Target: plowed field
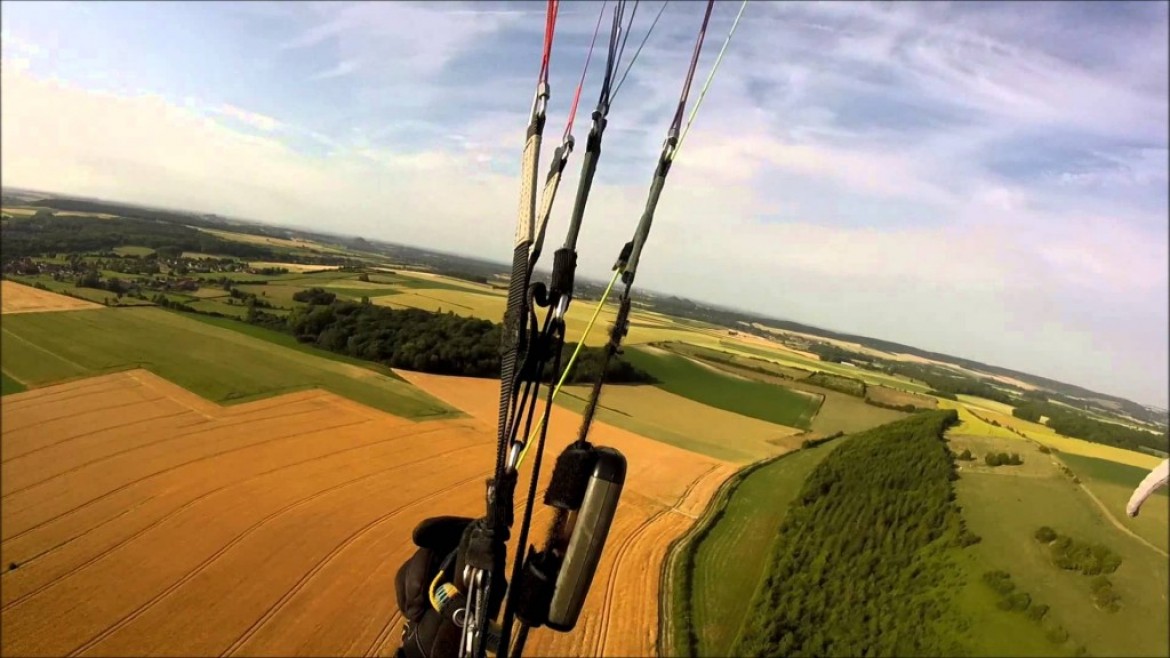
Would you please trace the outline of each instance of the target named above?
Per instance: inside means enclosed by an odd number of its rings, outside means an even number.
[[[2,403],[0,575],[0,653],[7,655],[390,655],[397,646],[401,625],[393,594],[393,573],[411,551],[410,530],[430,514],[481,514],[484,478],[491,469],[497,382],[404,374],[416,384],[472,414],[470,419],[410,422],[315,389],[224,409],[140,369],[7,395]],[[531,655],[648,655],[655,649],[659,565],[669,541],[687,528],[733,466],[598,424],[592,440],[620,448],[630,461],[627,489],[583,617],[573,634],[535,631],[529,641]],[[567,443],[579,420],[571,411],[554,410],[550,452]],[[548,514],[538,512],[532,536],[541,537]]]

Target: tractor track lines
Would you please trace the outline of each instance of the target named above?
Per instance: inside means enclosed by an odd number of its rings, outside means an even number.
[[[3,433],[7,434],[15,431],[34,429],[45,424],[73,418],[81,414],[96,414],[109,409],[120,409],[144,403],[157,403],[168,399],[161,394],[153,397],[137,397],[121,403],[104,405],[100,407],[83,411],[79,413],[68,408],[64,409],[67,413],[38,419],[31,423],[13,429],[11,428]],[[89,398],[95,393],[91,391],[83,391],[82,395],[73,395],[60,399],[48,400],[53,407],[61,406],[71,400]],[[14,409],[23,410],[19,407],[14,405]],[[38,398],[32,402],[41,402]],[[106,393],[99,389],[98,393]],[[26,404],[25,407],[34,406]]]
[[[140,449],[156,446],[170,441],[185,438],[181,435],[167,439],[161,439],[123,449],[82,463],[44,479],[5,493],[0,500],[40,486],[66,475],[88,467]],[[186,415],[187,411],[176,414],[161,416],[128,423],[124,426],[136,425],[140,422],[144,422],[156,420],[164,420]],[[77,440],[103,432],[109,431],[118,428],[105,428],[79,436],[71,440]],[[4,462],[6,464],[10,461],[24,457],[39,451],[53,446],[46,447],[29,452]],[[177,429],[182,429],[190,426],[180,425]]]
[[[190,413],[184,410],[176,413],[163,413],[120,423],[87,431],[77,435],[67,437],[38,447],[16,455],[7,455],[0,463],[6,464],[17,459],[23,458],[41,451],[69,443],[101,432],[118,430],[142,423],[176,417]],[[113,409],[130,407],[150,402],[145,401],[111,408]],[[27,431],[36,427],[32,426],[18,431]],[[55,422],[60,419],[45,422]]]
[[[89,527],[85,531],[49,548],[42,551],[30,557],[20,560],[19,563],[24,566],[33,563],[37,560],[53,553],[67,545],[99,529],[109,523],[116,521],[117,519],[127,515],[155,499],[155,496],[149,496],[106,520],[99,524]],[[9,575],[13,571],[4,571],[0,576],[2,578]],[[0,610],[7,609],[6,605]]]
[[[463,446],[408,462],[400,462],[392,466],[344,481],[287,504],[254,523],[183,576],[142,605],[92,638],[80,647],[70,652],[68,656],[75,656],[83,653],[139,618],[165,598],[199,575],[218,559],[269,523],[290,511],[311,503],[324,496],[378,476],[466,449],[471,446]],[[438,429],[412,433],[409,437],[415,437]]]
[[[232,655],[245,644],[297,594],[322,570],[338,555],[363,536],[375,528],[394,518],[403,511],[434,499],[477,480],[483,477],[483,473],[477,472],[470,477],[416,499],[374,519],[342,541],[310,570],[301,576],[297,583],[282,596],[247,630],[220,655],[221,658]],[[479,446],[466,446],[460,449],[475,448]]]
[[[697,486],[701,482],[717,468],[715,464],[699,475],[687,485],[672,506],[664,506],[651,515],[635,528],[622,542],[614,556],[613,566],[610,572],[598,627],[598,637],[594,650],[594,655],[604,655],[609,633],[609,629],[616,590],[618,571],[628,551],[645,532],[660,518],[677,509],[686,501]]]
[[[394,635],[393,631],[404,619],[400,611],[396,610],[390,617],[383,628],[375,638],[373,642],[363,655],[364,658],[373,658],[380,655],[384,647]]]
[[[0,611],[5,611],[25,600],[47,589],[59,581],[70,576],[118,549],[130,542],[210,497],[233,487],[243,485],[278,472],[337,455],[352,451],[418,436],[420,431],[406,434],[397,434],[389,438],[317,456],[268,470],[243,479],[229,482],[209,491],[203,493],[177,507],[138,531],[65,573],[3,606]],[[96,530],[126,513],[124,512],[91,527],[79,535],[71,538],[34,557],[42,557],[59,549],[83,535]],[[33,560],[29,559],[21,562],[26,565]]]
[[[31,532],[53,522],[143,482],[201,461],[205,461],[233,453],[303,435],[305,431],[301,428],[285,434],[260,441],[199,457],[180,463],[141,477],[113,489],[76,507],[56,515],[18,533],[0,542],[0,546],[26,535]],[[329,431],[362,424],[370,421],[362,420],[345,422],[312,430],[316,432]]]

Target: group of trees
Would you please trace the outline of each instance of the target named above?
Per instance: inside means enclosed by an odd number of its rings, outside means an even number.
[[[857,397],[865,398],[867,390],[865,383],[858,379],[817,371],[802,380],[806,383],[831,390],[833,390]]]
[[[1115,572],[1122,562],[1122,558],[1108,547],[1101,544],[1090,544],[1059,533],[1048,526],[1041,526],[1034,534],[1036,540],[1050,548],[1050,559],[1055,566],[1064,570],[1077,571],[1082,574],[1095,577],[1090,581],[1090,590],[1095,605],[1100,609],[1110,612],[1116,612],[1120,609],[1121,597],[1113,588],[1113,584],[1106,575]]]
[[[1170,450],[1170,437],[1164,432],[1159,434],[1114,423],[1096,420],[1082,413],[1053,403],[1038,401],[1031,401],[1022,404],[1013,409],[1013,416],[1037,423],[1044,417],[1046,425],[1062,435],[1133,450],[1139,450],[1144,447],[1162,451]]]
[[[1122,557],[1103,544],[1093,544],[1081,541],[1059,533],[1047,526],[1042,526],[1035,533],[1036,540],[1049,547],[1051,560],[1054,565],[1065,570],[1078,571],[1085,575],[1109,574],[1115,572],[1122,562]]]
[[[1009,454],[1001,452],[999,453],[989,453],[985,455],[985,464],[990,467],[994,467],[1008,465],[1022,465],[1023,461],[1019,453],[1013,452]]]
[[[291,333],[300,341],[331,351],[399,368],[441,374],[483,377],[498,377],[500,373],[501,326],[491,321],[416,309],[394,309],[371,304],[338,300],[334,294],[319,288],[312,288],[294,293],[294,299],[308,304],[293,310],[286,318],[251,307],[246,317],[248,322]],[[604,354],[603,349],[584,347],[566,381],[570,383],[591,382],[601,375]],[[612,359],[605,371],[605,381],[615,383],[652,383],[657,380],[620,357]],[[565,344],[561,363],[566,365],[575,344]],[[550,358],[544,373],[544,382],[553,380],[552,366]]]
[[[997,607],[1002,610],[1020,612],[1024,614],[1029,620],[1038,624],[1044,624],[1050,610],[1048,605],[1034,602],[1030,594],[1018,590],[1009,573],[1002,570],[994,570],[983,573],[982,581],[998,595]],[[1046,637],[1052,644],[1061,645],[1068,641],[1069,637],[1068,631],[1058,624],[1052,624],[1046,628]],[[1077,656],[1086,653],[1083,647],[1078,647]]]
[[[955,410],[927,411],[853,436],[825,458],[808,476],[779,530],[775,551],[733,655],[953,655],[961,651],[951,635],[940,631],[940,624],[956,615],[951,599],[955,588],[948,554],[951,547],[970,545],[980,540],[966,528],[954,495],[955,465],[941,435],[959,420]]]

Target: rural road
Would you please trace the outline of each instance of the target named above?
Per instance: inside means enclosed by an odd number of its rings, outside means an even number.
[[[1082,482],[1077,486],[1088,495],[1101,510],[1106,518],[1117,528],[1166,558],[1170,558],[1170,554],[1149,542],[1140,536],[1133,532],[1118,520],[1104,503],[1097,498]],[[1058,461],[1054,459],[1054,462]]]

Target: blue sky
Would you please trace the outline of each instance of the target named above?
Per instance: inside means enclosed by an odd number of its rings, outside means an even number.
[[[1168,4],[1161,3],[756,3],[751,3],[670,179],[639,273],[639,285],[823,326],[889,339],[1003,365],[1166,406],[1168,349]],[[515,215],[520,150],[539,62],[544,3],[2,2],[3,184],[170,205],[507,259]],[[637,220],[704,5],[676,2],[669,5],[611,112],[604,154],[580,243],[583,274],[602,276]],[[552,63],[549,142],[560,133],[601,5],[568,1],[562,5]],[[739,5],[718,1],[699,73],[705,75]],[[573,160],[549,231],[560,240],[580,160]],[[575,134],[584,139],[602,66],[593,60]],[[639,6],[630,49],[662,5],[648,1]]]

